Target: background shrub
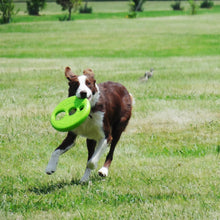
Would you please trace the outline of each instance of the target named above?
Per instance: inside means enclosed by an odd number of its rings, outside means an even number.
[[[213,1],[209,0],[205,0],[201,3],[200,8],[212,8],[214,5]]]
[[[132,0],[130,0],[129,5],[129,9],[128,18],[136,18],[137,13],[136,12],[135,2]]]
[[[181,0],[174,0],[176,1],[172,4],[171,3],[171,7],[174,9],[172,10],[182,10],[185,8],[181,7]]]
[[[37,16],[39,15],[39,11],[45,8],[46,4],[46,0],[28,0],[26,1],[27,5],[27,10],[29,15],[37,15]]]
[[[2,18],[1,18],[0,22],[3,23],[9,23],[11,20],[11,18],[14,13],[14,5],[13,0],[0,0],[0,13]]]

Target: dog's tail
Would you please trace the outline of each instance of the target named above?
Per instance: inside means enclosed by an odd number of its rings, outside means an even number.
[[[136,105],[135,104],[135,100],[132,94],[130,93],[129,92],[130,98],[131,96],[132,106]]]

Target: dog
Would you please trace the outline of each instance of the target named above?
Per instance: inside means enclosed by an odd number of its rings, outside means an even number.
[[[93,71],[90,69],[83,70],[83,75],[77,75],[73,73],[70,67],[65,67],[65,75],[69,82],[69,96],[76,96],[83,99],[86,98],[89,100],[91,107],[90,113],[86,120],[78,127],[68,132],[66,137],[60,145],[55,150],[52,154],[49,162],[46,168],[46,173],[49,175],[55,172],[58,162],[60,156],[71,148],[72,148],[78,135],[82,136],[86,138],[88,153],[88,159],[85,172],[80,182],[88,182],[90,174],[92,170],[96,169],[98,161],[109,145],[110,145],[110,149],[103,166],[98,172],[101,177],[105,177],[108,176],[108,171],[112,161],[115,148],[130,119],[132,112],[132,96],[123,85],[110,81],[98,84],[96,82]]]

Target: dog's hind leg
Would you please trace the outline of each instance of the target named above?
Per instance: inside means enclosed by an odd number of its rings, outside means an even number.
[[[98,173],[101,177],[105,177],[108,176],[108,171],[110,166],[113,159],[113,156],[115,148],[120,138],[122,133],[125,129],[127,125],[130,118],[131,117],[126,117],[128,118],[122,118],[120,122],[113,127],[112,132],[112,139],[109,153],[107,155],[104,165],[98,172]]]
[[[68,132],[67,136],[63,141],[61,145],[52,153],[51,158],[46,168],[45,172],[49,175],[55,172],[58,162],[60,154],[61,155],[67,151],[72,147],[73,147],[76,137],[76,135],[74,133],[70,132]]]
[[[101,177],[105,177],[108,176],[108,170],[110,166],[113,159],[113,155],[114,153],[115,147],[117,143],[120,138],[121,134],[116,137],[118,138],[115,138],[113,137],[110,148],[110,150],[106,158],[104,165],[98,172],[98,173]]]

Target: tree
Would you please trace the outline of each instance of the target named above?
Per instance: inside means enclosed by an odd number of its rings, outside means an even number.
[[[46,4],[46,0],[27,0],[26,2],[27,6],[27,10],[30,16],[31,15],[37,15],[37,16],[39,15],[39,11],[45,8]]]
[[[84,6],[81,7],[79,11],[81,13],[92,13],[92,7],[88,7],[88,0],[85,0],[85,2]]]
[[[14,7],[13,0],[0,0],[0,11],[2,15],[1,23],[10,23],[12,16],[13,14],[14,16]]]
[[[134,3],[135,12],[136,11],[142,12],[143,10],[142,5],[143,7],[143,5],[146,0],[132,0]]]
[[[68,10],[68,17],[67,19],[68,21],[71,20],[71,16],[72,10],[75,12],[76,12],[81,4],[81,0],[56,0],[56,3],[61,5],[62,6],[62,10]]]
[[[195,0],[188,0],[189,3],[191,8],[191,14],[194,15],[197,13],[197,6]]]
[[[143,8],[142,7],[144,3],[146,0],[130,0],[129,3],[129,12],[127,17],[130,18],[136,18],[138,10],[140,12],[144,11],[143,10]]]

